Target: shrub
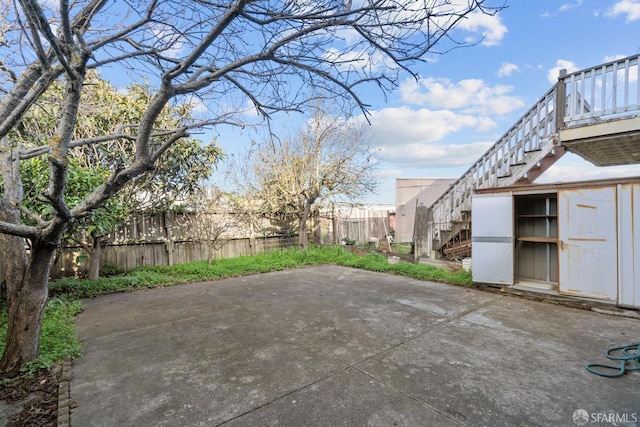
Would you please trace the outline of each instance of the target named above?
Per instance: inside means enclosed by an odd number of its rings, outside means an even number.
[[[125,269],[118,265],[110,262],[105,262],[100,271],[100,275],[103,277],[111,277],[121,275],[125,273]]]

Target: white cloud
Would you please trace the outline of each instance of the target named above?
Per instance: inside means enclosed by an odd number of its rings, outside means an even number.
[[[578,0],[574,3],[566,3],[562,4],[559,8],[559,11],[562,12],[569,10],[573,8],[581,6],[583,2],[583,0]]]
[[[247,100],[244,107],[241,111],[241,113],[247,117],[251,117],[256,118],[260,117],[260,114],[251,100]]]
[[[626,16],[626,21],[627,23],[638,20],[640,19],[640,1],[636,0],[620,0],[613,5],[605,14],[605,16],[613,18],[623,15]]]
[[[558,77],[561,69],[567,69],[567,73],[571,73],[580,69],[576,64],[572,62],[567,60],[560,59],[556,61],[556,66],[550,69],[548,73],[548,79],[553,85],[558,81]]]
[[[335,37],[344,41],[347,46],[350,46],[355,44],[361,40],[361,36],[354,28],[348,27],[350,28],[340,28],[336,30]]]
[[[575,154],[568,152],[555,164],[534,182],[539,183],[573,182],[578,181],[635,176],[640,176],[640,165],[628,165],[605,167],[598,167],[587,161]]]
[[[480,79],[465,79],[454,83],[444,78],[427,78],[419,81],[408,79],[400,85],[400,93],[403,102],[419,105],[425,105],[440,109],[459,109],[465,113],[472,113],[484,115],[503,115],[523,106],[523,101],[517,97],[507,95],[514,89],[510,86],[502,85],[491,86]]]
[[[459,28],[474,33],[479,33],[483,38],[480,44],[487,46],[492,46],[500,43],[508,31],[507,27],[503,24],[499,14],[492,15],[480,12],[473,12],[467,16],[467,18],[461,21]]]
[[[560,5],[556,11],[550,12],[543,12],[540,16],[544,18],[551,18],[559,16],[560,13],[566,12],[574,8],[582,6],[584,0],[577,0],[574,2],[567,2]],[[597,14],[597,10],[595,13]]]
[[[488,119],[467,115],[457,114],[451,111],[441,110],[436,111],[425,109],[413,110],[408,107],[404,106],[397,108],[387,108],[372,113],[371,122],[374,131],[382,147],[399,146],[420,142],[432,142],[440,140],[449,134],[467,128],[479,128],[483,130],[494,124]]]
[[[498,76],[501,77],[505,77],[510,76],[513,72],[517,72],[521,69],[515,64],[507,62],[503,62],[501,66],[498,71]]]
[[[447,145],[443,144],[413,143],[401,148],[397,147],[383,147],[381,155],[387,160],[385,161],[405,167],[434,168],[446,167],[467,166],[475,162],[492,144],[488,142],[475,142],[477,143]]]

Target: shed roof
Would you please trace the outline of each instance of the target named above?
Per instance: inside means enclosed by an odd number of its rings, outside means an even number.
[[[603,187],[621,184],[640,183],[640,176],[635,177],[613,178],[593,180],[559,183],[553,183],[537,184],[501,187],[476,189],[473,193],[478,194],[488,194],[509,192],[521,194],[529,194],[547,192],[555,192],[564,189],[589,188],[596,187]]]

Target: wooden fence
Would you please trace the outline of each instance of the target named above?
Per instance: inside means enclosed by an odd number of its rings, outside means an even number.
[[[288,230],[288,223],[281,220],[273,221],[265,219],[259,226],[253,225],[253,230],[257,229],[263,232],[262,236],[246,237],[254,233],[237,223],[229,224],[218,238],[217,248],[213,248],[211,241],[207,239],[206,227],[212,224],[220,223],[220,218],[209,218],[205,220],[201,217],[194,220],[195,216],[188,213],[178,214],[164,213],[158,215],[134,217],[106,238],[101,255],[101,265],[108,262],[126,270],[144,266],[172,265],[209,259],[210,254],[213,259],[237,257],[242,255],[255,254],[281,248],[295,247],[298,243],[298,237],[290,233],[276,234],[275,231]],[[63,248],[56,258],[51,270],[51,278],[83,275],[88,267],[88,258],[80,246]]]
[[[154,241],[131,243],[108,244],[104,247],[101,259],[103,263],[108,262],[126,270],[144,266],[172,265],[208,259],[209,249],[204,242],[182,241]],[[213,258],[219,259],[259,253],[282,248],[296,247],[298,243],[297,236],[285,235],[252,238],[236,238],[228,240],[221,248],[213,252]],[[87,261],[83,252],[80,247],[70,247],[63,250],[52,266],[51,274],[52,278],[81,275],[86,271]]]
[[[295,228],[292,221],[285,218],[274,220],[264,218],[253,224],[247,224],[240,221],[228,221],[229,214],[216,214],[206,218],[187,213],[165,213],[161,214],[133,217],[124,225],[107,237],[101,256],[101,263],[114,264],[125,270],[145,266],[171,265],[210,259],[211,243],[206,237],[212,228],[223,224],[225,229],[219,240],[224,243],[220,248],[213,250],[211,258],[218,259],[259,253],[281,248],[298,247],[298,237],[292,232]],[[376,211],[342,207],[323,214],[315,219],[316,225],[310,228],[311,232],[310,241],[322,244],[340,244],[345,237],[359,244],[367,244],[371,238],[382,240],[390,233],[390,215],[388,210]],[[62,249],[51,268],[51,278],[84,275],[88,267],[88,258],[80,247],[69,247]]]
[[[352,241],[359,245],[366,245],[372,240],[384,241],[385,238],[393,232],[391,221],[393,215],[391,211],[387,209],[380,209],[376,210],[341,206],[340,209],[335,209],[331,212],[326,213],[320,217],[320,240],[322,244],[340,244],[346,239]]]

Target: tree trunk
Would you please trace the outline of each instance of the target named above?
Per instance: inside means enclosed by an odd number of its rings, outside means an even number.
[[[40,243],[32,248],[30,259],[21,286],[10,286],[8,298],[9,302],[8,315],[8,325],[5,350],[0,363],[0,368],[6,377],[13,377],[19,374],[22,367],[27,363],[37,358],[39,350],[40,332],[48,294],[48,285],[50,266],[55,250],[55,245]]]
[[[206,247],[208,266],[212,265],[213,257],[214,259],[215,247],[215,240],[210,240],[206,242]]]
[[[304,250],[308,249],[308,239],[306,219],[300,219],[299,228],[299,249]]]
[[[299,249],[304,250],[308,249],[308,226],[309,212],[308,208],[303,208],[298,216],[299,224],[298,230],[299,234]]]
[[[89,263],[87,275],[88,280],[96,280],[99,278],[101,261],[102,247],[102,236],[92,236],[92,244],[91,251],[89,255]]]
[[[313,213],[313,241],[314,245],[320,246],[322,243],[322,238],[321,221],[320,212],[318,208],[314,208]]]

